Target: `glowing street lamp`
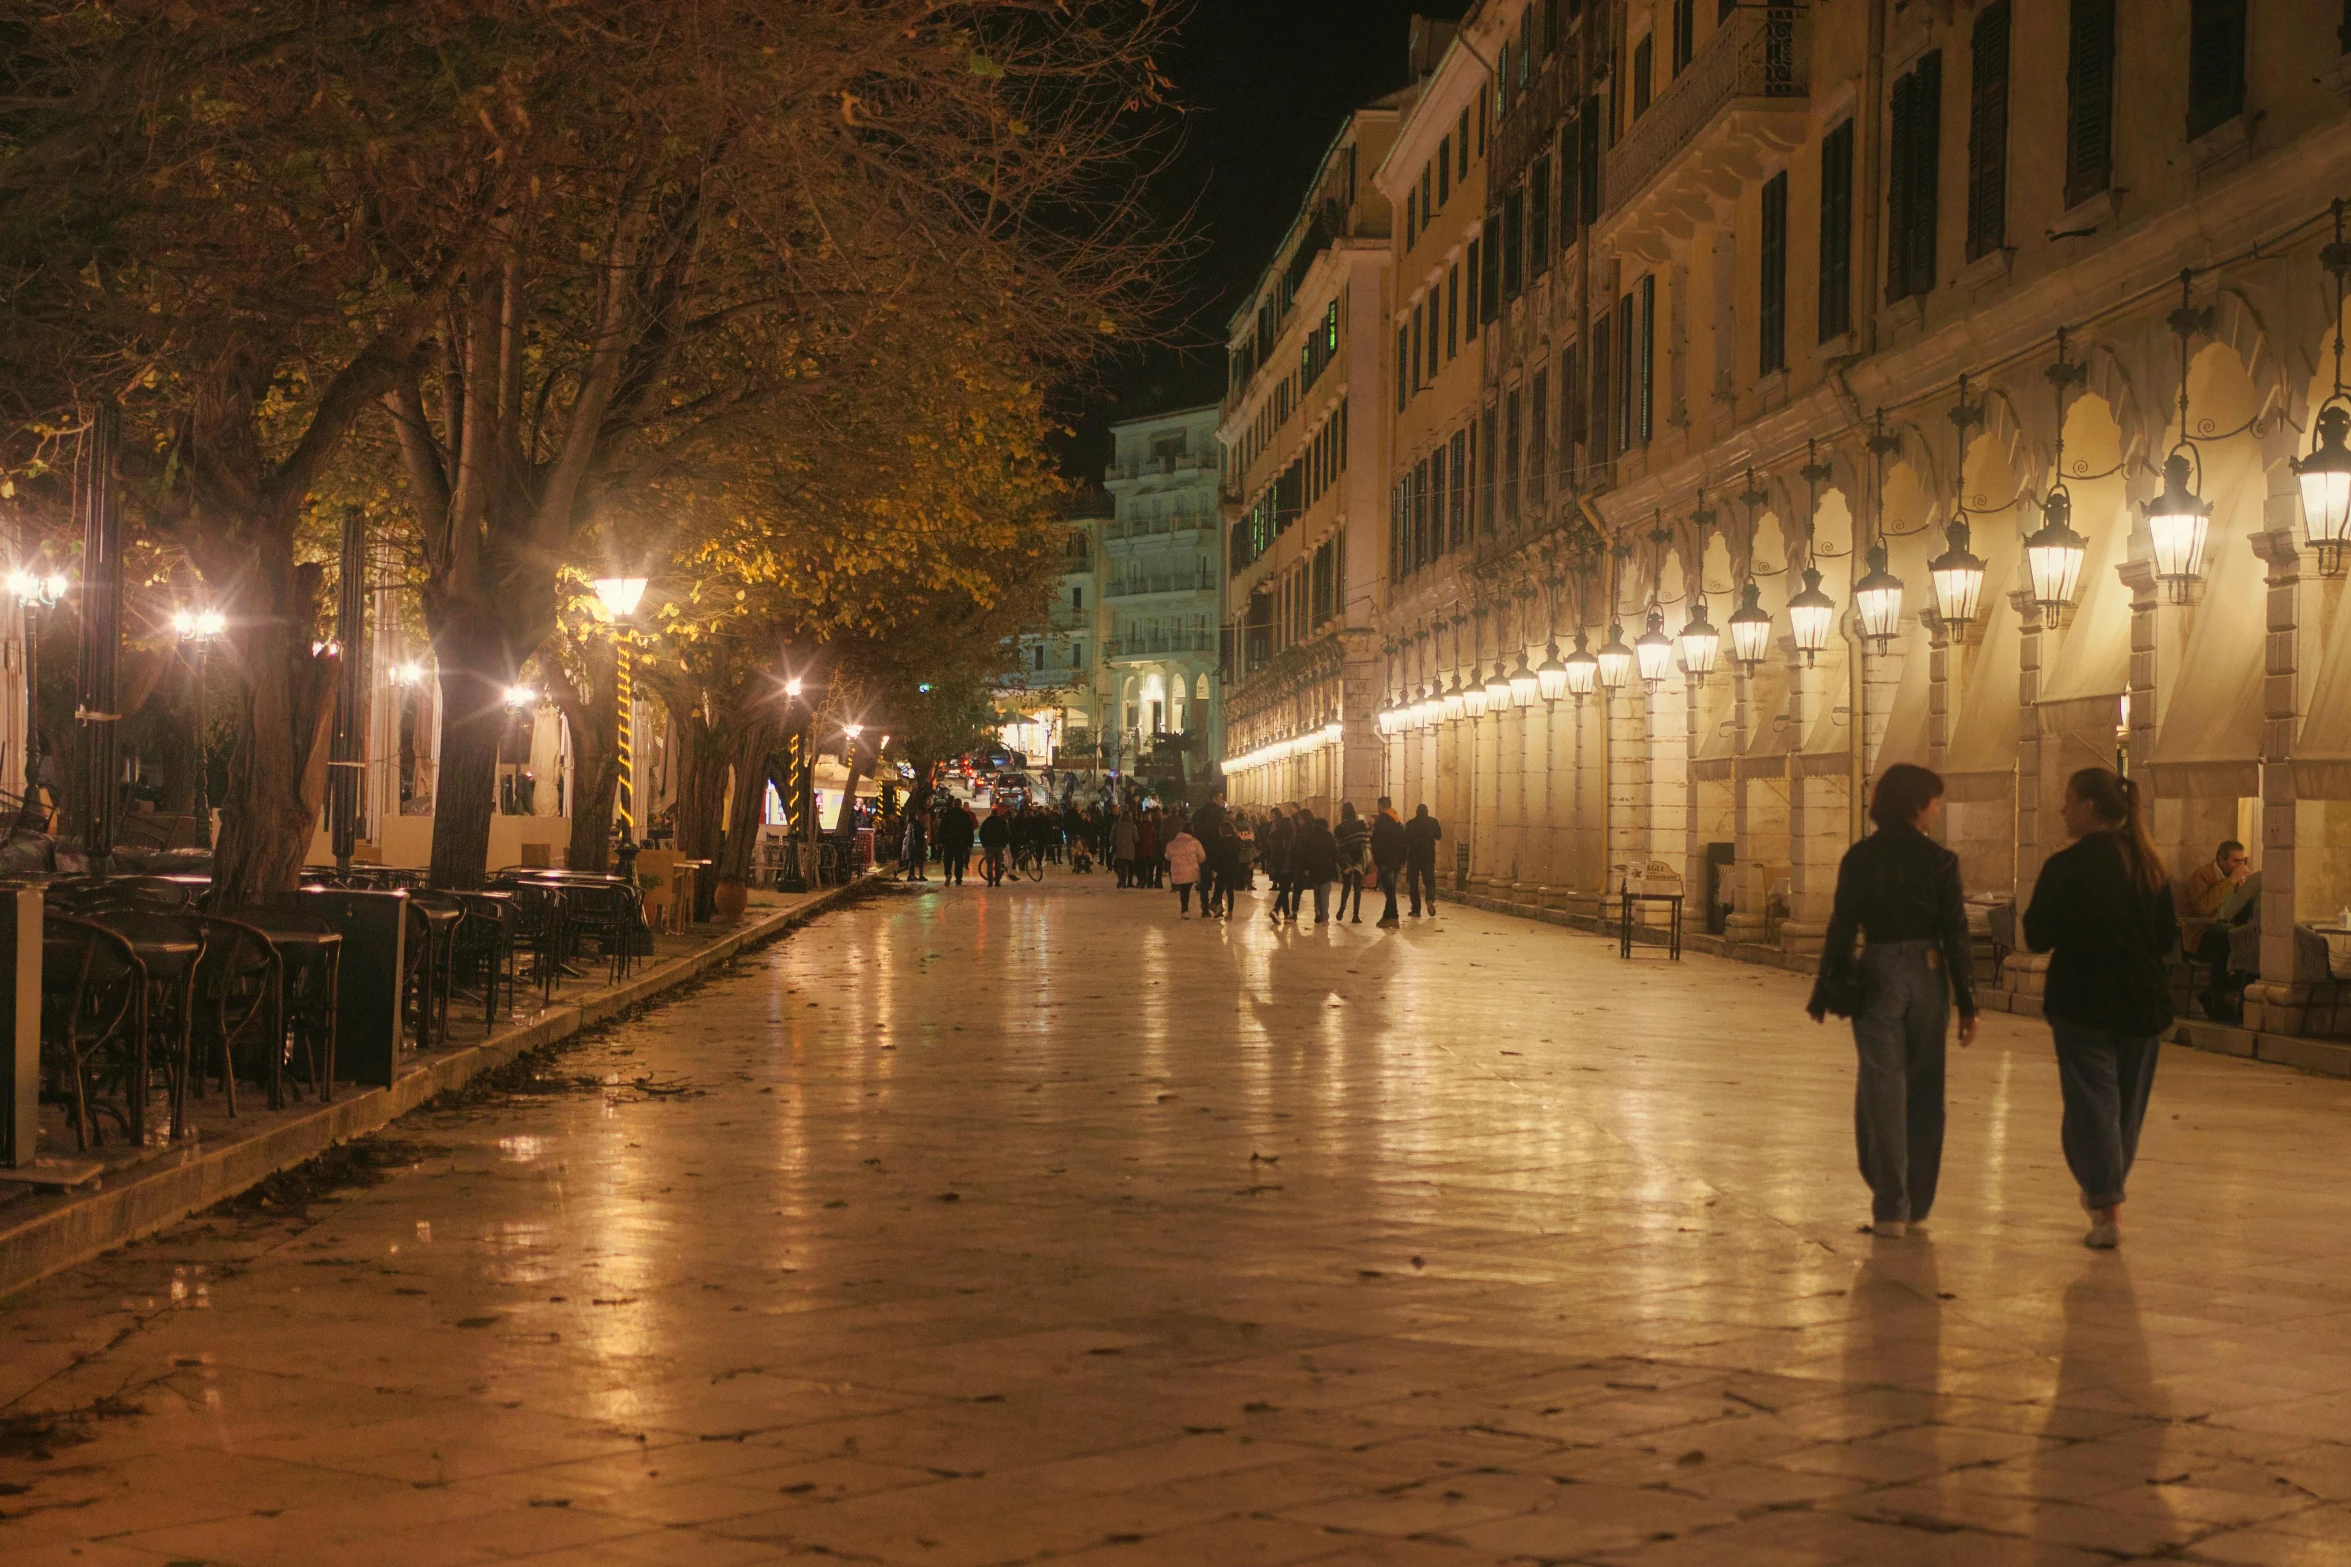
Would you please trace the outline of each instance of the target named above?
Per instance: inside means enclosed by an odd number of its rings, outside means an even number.
[[[1653,690],[1661,684],[1671,664],[1673,641],[1664,631],[1661,607],[1653,605],[1648,612],[1646,628],[1635,644],[1635,654],[1641,680]]]
[[[1961,632],[1976,618],[1986,574],[1985,562],[1970,551],[1970,527],[1962,515],[1947,528],[1947,549],[1928,563],[1930,582],[1937,614],[1953,634]]]
[[[216,610],[193,610],[182,608],[173,613],[171,623],[174,631],[192,651],[191,661],[195,687],[195,806],[197,846],[208,851],[213,845],[210,817],[207,742],[208,683],[207,678],[209,644],[225,630],[225,617]]]
[[[1704,680],[1716,669],[1722,636],[1708,620],[1704,597],[1694,598],[1691,617],[1679,633],[1681,660],[1685,673],[1694,680]]]
[[[1575,637],[1575,649],[1564,661],[1566,691],[1575,697],[1579,705],[1599,688],[1599,662],[1597,656],[1588,649],[1586,633],[1579,628]]]
[[[1485,683],[1485,691],[1487,711],[1497,716],[1513,704],[1514,694],[1510,678],[1503,668],[1499,657]]]
[[[1635,653],[1622,641],[1621,624],[1611,621],[1609,633],[1610,640],[1597,653],[1598,683],[1610,698],[1625,688],[1635,662]]]
[[[1751,579],[1744,584],[1742,606],[1729,617],[1734,660],[1751,673],[1763,663],[1768,654],[1774,626],[1773,617],[1760,606],[1760,586]]]
[[[1522,650],[1508,681],[1513,706],[1521,708],[1532,707],[1540,698],[1541,679]]]
[[[1821,573],[1808,565],[1802,573],[1804,588],[1789,600],[1792,639],[1809,666],[1827,646],[1836,616],[1836,602],[1820,590]]]
[[[1875,641],[1881,654],[1899,630],[1905,590],[1904,583],[1890,572],[1886,547],[1881,540],[1871,546],[1866,558],[1870,570],[1854,586],[1855,608],[1863,635]]]
[[[1546,661],[1536,670],[1540,698],[1547,703],[1554,703],[1569,691],[1571,673],[1561,659],[1555,639],[1548,645]]]

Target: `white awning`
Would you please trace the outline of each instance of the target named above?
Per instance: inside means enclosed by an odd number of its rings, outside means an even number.
[[[2174,669],[2157,669],[2158,683],[2169,681],[2171,690],[2161,693],[2160,718],[2148,770],[2155,794],[2171,798],[2234,799],[2258,794],[2263,725],[2267,607],[2266,569],[2247,545],[2241,529],[2215,527],[2202,603]]]
[[[2293,772],[2297,796],[2304,799],[2351,800],[2351,593],[2340,597],[2325,631],[2293,753]],[[2307,629],[2302,644],[2306,650],[2312,645]]]

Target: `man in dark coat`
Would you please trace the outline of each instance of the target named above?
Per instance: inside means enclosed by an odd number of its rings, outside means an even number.
[[[1399,927],[1398,900],[1399,884],[1404,876],[1408,849],[1407,835],[1389,797],[1379,797],[1371,834],[1371,855],[1385,899],[1384,909],[1378,924],[1382,929]]]
[[[1339,874],[1339,859],[1336,840],[1326,821],[1302,810],[1292,843],[1292,878],[1294,887],[1310,887],[1313,893],[1316,925],[1327,923],[1329,885]],[[1294,908],[1299,895],[1293,891]]]
[[[990,816],[979,825],[978,838],[983,851],[983,874],[986,884],[992,887],[1000,885],[1006,869],[1006,855],[1013,842],[1014,824],[1011,814],[1001,801],[992,806]]]
[[[935,827],[943,865],[943,879],[946,883],[959,886],[964,883],[977,823],[968,805],[959,799],[947,796]]]
[[[1436,914],[1436,875],[1437,845],[1443,836],[1440,824],[1424,803],[1416,807],[1415,817],[1403,827],[1407,846],[1406,871],[1412,905],[1411,914],[1415,917],[1422,915],[1424,895],[1428,914],[1432,917]]]

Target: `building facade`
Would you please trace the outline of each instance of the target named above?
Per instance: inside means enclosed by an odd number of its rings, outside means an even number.
[[[1112,427],[1113,457],[1103,482],[1116,503],[1114,513],[1102,526],[1098,594],[1105,616],[1102,669],[1094,700],[1100,766],[1120,774],[1193,784],[1211,776],[1219,752],[1222,712],[1218,643],[1221,617],[1218,410],[1213,404],[1118,423]]]
[[[1223,770],[1230,800],[1251,807],[1296,800],[1334,811],[1339,799],[1377,793],[1383,757],[1375,717],[1384,677],[1378,627],[1390,425],[1384,402],[1386,338],[1394,312],[1393,208],[1374,179],[1415,96],[1411,86],[1349,116],[1327,148],[1300,211],[1250,298],[1230,322],[1228,391],[1222,410],[1227,709]]]
[[[997,701],[1010,719],[1002,728],[1003,742],[1039,766],[1084,770],[1094,767],[1099,729],[1097,691],[1102,679],[1104,611],[1101,589],[1102,541],[1115,513],[1115,502],[1106,491],[1090,489],[1074,499],[1063,522],[1061,567],[1043,628],[1017,638],[1011,671]]]
[[[1390,526],[1377,531],[1368,607],[1388,791],[1444,814],[1474,894],[1525,908],[1584,907],[1623,885],[1671,885],[1734,947],[1803,963],[1819,945],[1839,857],[1862,829],[1869,782],[1896,760],[1935,766],[1951,787],[1944,831],[1981,898],[2014,903],[2063,839],[2056,807],[2071,770],[2121,762],[2152,796],[2159,843],[2182,872],[2232,836],[2251,845],[2263,872],[2257,1021],[2292,1028],[2326,959],[2310,927],[2351,901],[2351,635],[2338,516],[2327,512],[2317,412],[2336,388],[2340,250],[2329,203],[2351,189],[2351,83],[2343,7],[2318,0],[1972,0],[1717,4],[1712,0],[1478,0],[1396,100],[1375,187],[1396,222],[1380,368]],[[1247,516],[1265,479],[1255,414],[1272,358],[1237,389],[1224,432]],[[1242,671],[1263,577],[1235,538],[1227,601]],[[1227,766],[1247,761],[1239,676]],[[2005,983],[2029,995],[2037,960],[2010,957]],[[1372,387],[1365,360],[1346,379],[1358,406]]]

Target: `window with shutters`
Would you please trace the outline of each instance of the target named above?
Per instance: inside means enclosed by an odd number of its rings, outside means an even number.
[[[2241,114],[2244,108],[2246,0],[2191,0],[2189,30],[2189,65],[2187,139],[2194,140]]]
[[[1543,276],[1549,269],[1551,253],[1550,232],[1552,169],[1548,156],[1536,159],[1529,174],[1530,211],[1529,216],[1529,268],[1531,276]]]
[[[1890,302],[1931,293],[1936,283],[1936,260],[1940,110],[1940,51],[1927,53],[1892,85],[1888,158],[1887,227],[1887,297]]]
[[[1482,443],[1478,460],[1479,526],[1482,533],[1492,535],[1495,525],[1494,498],[1494,476],[1497,463],[1497,447],[1498,437],[1496,409],[1488,404],[1483,413]]]
[[[1417,243],[1417,194],[1408,190],[1406,208],[1406,246],[1408,252]]]
[[[1449,199],[1452,176],[1451,137],[1441,138],[1435,161],[1437,202],[1440,210]]]
[[[1468,243],[1463,269],[1465,295],[1463,317],[1466,340],[1475,340],[1480,319],[1481,275],[1481,247],[1479,239],[1473,238]]]
[[[1396,368],[1396,410],[1399,414],[1405,410],[1409,398],[1410,358],[1410,334],[1408,326],[1399,326],[1397,335]]]
[[[1450,490],[1447,505],[1449,547],[1460,548],[1466,540],[1468,505],[1468,488],[1467,453],[1470,442],[1468,430],[1455,431],[1450,441]]]
[[[1638,365],[1639,381],[1636,391],[1636,427],[1638,440],[1645,445],[1652,439],[1655,375],[1656,278],[1652,273],[1641,278],[1638,291],[1640,344]]]
[[[1419,188],[1420,211],[1424,230],[1429,227],[1435,210],[1433,199],[1434,179],[1434,165],[1424,165]]]
[[[1526,205],[1526,192],[1523,184],[1506,191],[1503,200],[1501,226],[1501,295],[1514,300],[1523,291]]]
[[[1652,100],[1653,38],[1645,35],[1634,47],[1632,56],[1631,113],[1636,119],[1646,112]]]
[[[2071,0],[2067,82],[2068,91],[2065,204],[2070,209],[2109,189],[2111,185],[2116,43],[2116,0]]]
[[[1558,155],[1560,170],[1560,190],[1557,219],[1559,247],[1564,250],[1576,240],[1581,203],[1579,178],[1580,150],[1578,143],[1580,120],[1572,111],[1559,132]]]
[[[1590,449],[1593,462],[1606,462],[1614,453],[1609,437],[1609,413],[1612,402],[1611,383],[1611,324],[1608,314],[1604,309],[1592,323],[1592,342],[1589,366]]]
[[[1511,102],[1511,84],[1513,64],[1513,45],[1506,40],[1499,47],[1493,113],[1497,122],[1508,114]]]
[[[1967,191],[1967,256],[1972,261],[2005,246],[2010,17],[2010,0],[1992,0],[1978,12],[1972,28]]]
[[[1547,370],[1537,369],[1531,378],[1529,409],[1530,458],[1528,476],[1528,493],[1530,505],[1538,508],[1546,501],[1549,459],[1549,390]]]
[[[1578,179],[1582,200],[1579,222],[1587,228],[1598,221],[1602,193],[1600,174],[1603,123],[1600,98],[1595,94],[1586,97],[1579,119],[1582,129],[1579,144],[1580,171]]]
[[[1521,402],[1519,390],[1512,388],[1505,394],[1504,405],[1502,487],[1502,523],[1515,528],[1519,520],[1522,451]]]
[[[1583,433],[1583,410],[1578,349],[1572,345],[1562,350],[1559,371],[1560,434],[1556,465],[1563,485],[1567,484],[1576,466],[1575,452]]]
[[[1547,58],[1557,47],[1560,25],[1560,12],[1561,0],[1541,0],[1542,20],[1540,42],[1543,56]]]
[[[1618,309],[1617,336],[1621,366],[1617,380],[1614,448],[1619,451],[1629,450],[1634,440],[1633,406],[1639,366],[1636,335],[1636,303],[1633,295],[1628,293],[1621,298]]]
[[[1818,278],[1818,334],[1824,343],[1851,330],[1851,273],[1854,122],[1850,118],[1830,130],[1822,140]]]
[[[1504,239],[1500,209],[1495,209],[1489,216],[1485,228],[1486,241],[1480,277],[1480,324],[1489,324],[1498,319],[1502,296],[1501,285]]]
[[[1449,363],[1458,354],[1460,316],[1461,266],[1457,261],[1448,270],[1446,289],[1446,321],[1445,344],[1446,359]]]
[[[1430,464],[1424,459],[1414,468],[1412,517],[1413,539],[1413,558],[1416,563],[1429,560],[1432,556],[1430,545]]]
[[[1530,82],[1537,41],[1538,6],[1530,3],[1520,15],[1520,33],[1516,85],[1523,90]]]
[[[1409,325],[1410,382],[1412,391],[1416,392],[1421,389],[1422,379],[1423,313],[1421,306],[1416,303],[1411,314]]]
[[[1787,216],[1788,176],[1784,170],[1766,182],[1761,193],[1761,218],[1759,248],[1758,374],[1766,375],[1786,369],[1786,321],[1788,226]]]
[[[1430,521],[1428,532],[1428,554],[1432,559],[1446,550],[1446,518],[1445,507],[1449,481],[1447,469],[1448,451],[1441,443],[1432,451],[1428,464],[1430,491],[1429,499]]]
[[[1440,329],[1440,289],[1432,287],[1427,300],[1427,380],[1433,385],[1442,367],[1442,347]]]
[[[1694,40],[1696,0],[1672,0],[1671,74],[1676,78],[1690,64],[1694,54]]]

